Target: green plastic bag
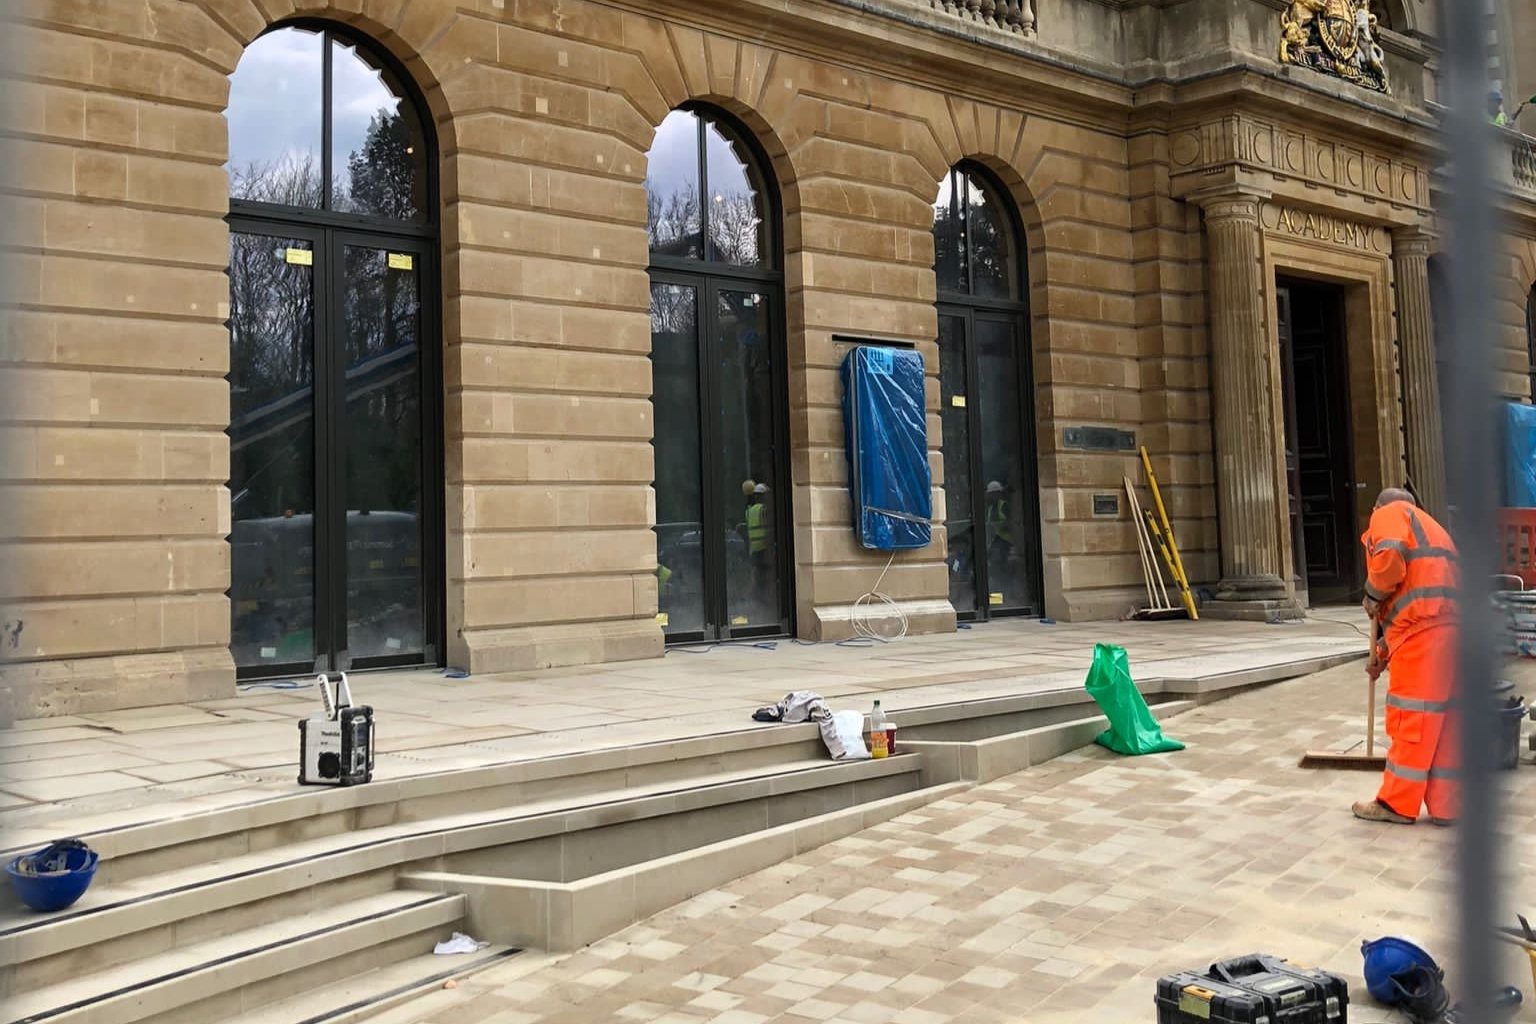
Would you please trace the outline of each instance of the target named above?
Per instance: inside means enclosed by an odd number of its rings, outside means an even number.
[[[1130,675],[1127,653],[1122,647],[1105,644],[1096,644],[1093,662],[1086,681],[1086,688],[1109,720],[1110,728],[1096,738],[1096,743],[1122,755],[1140,755],[1183,750],[1184,744],[1165,737]]]

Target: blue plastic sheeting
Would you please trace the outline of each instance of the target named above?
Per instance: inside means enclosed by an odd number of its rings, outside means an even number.
[[[842,365],[844,421],[855,529],[864,548],[886,551],[923,548],[931,542],[931,476],[928,459],[923,358],[916,351],[862,345],[849,352]]]
[[[1536,508],[1536,407],[1510,402],[1506,407],[1506,502],[1508,507],[1521,508]]]

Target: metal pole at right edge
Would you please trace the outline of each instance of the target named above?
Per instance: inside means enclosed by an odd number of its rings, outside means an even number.
[[[1448,461],[1452,526],[1461,559],[1461,641],[1459,646],[1457,706],[1459,711],[1462,803],[1457,839],[1459,938],[1454,990],[1471,1024],[1493,1024],[1493,996],[1498,983],[1493,928],[1498,905],[1500,853],[1497,836],[1498,786],[1495,769],[1496,725],[1492,682],[1496,645],[1490,602],[1494,566],[1495,494],[1498,466],[1497,402],[1493,401],[1492,290],[1493,252],[1500,243],[1494,219],[1490,157],[1497,152],[1510,159],[1482,110],[1490,87],[1486,77],[1488,36],[1481,3],[1470,0],[1444,2],[1445,54],[1443,86],[1449,105],[1443,146],[1451,165],[1444,210],[1438,211],[1447,226],[1451,300],[1449,340],[1450,408],[1446,421],[1446,450],[1458,454]]]

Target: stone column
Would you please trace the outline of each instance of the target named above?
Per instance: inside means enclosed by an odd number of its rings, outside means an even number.
[[[1222,574],[1216,596],[1223,601],[1287,601],[1282,523],[1287,507],[1283,484],[1283,438],[1279,435],[1277,353],[1271,340],[1265,306],[1271,293],[1263,277],[1260,210],[1267,193],[1238,186],[1192,198],[1204,206],[1210,286],[1210,353]]]
[[[1436,340],[1429,279],[1429,260],[1435,249],[1433,235],[1416,228],[1394,232],[1393,255],[1408,472],[1422,506],[1442,522],[1447,512],[1442,424],[1436,351]]]

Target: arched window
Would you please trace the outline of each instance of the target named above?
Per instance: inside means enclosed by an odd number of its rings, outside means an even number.
[[[648,157],[647,191],[650,256],[655,475],[660,621],[670,642],[788,633],[791,610],[790,514],[778,203],[765,159],[748,134],[720,112],[690,106],[671,112],[659,127]]]
[[[231,79],[229,119],[232,649],[243,676],[284,675],[319,669],[438,663],[442,635],[439,375],[434,293],[437,253],[434,139],[419,96],[396,62],[349,32],[327,25],[299,23],[276,28],[249,45]]]
[[[942,431],[951,602],[962,619],[1006,614],[1039,614],[1043,609],[1032,380],[1023,231],[1011,200],[983,168],[961,163],[942,180],[934,210],[935,271],[937,279]]]
[[[1526,311],[1528,364],[1528,382],[1531,400],[1536,403],[1536,286],[1533,286],[1528,295]]]

